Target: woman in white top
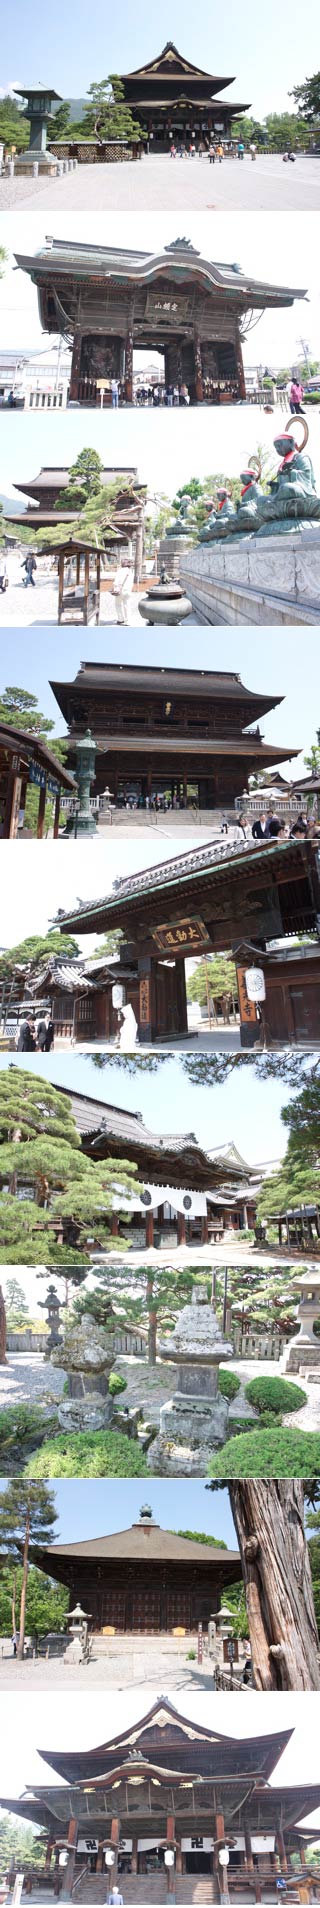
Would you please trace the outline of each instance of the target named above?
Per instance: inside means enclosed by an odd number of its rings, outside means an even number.
[[[128,618],[129,598],[132,592],[134,579],[133,574],[133,569],[129,561],[122,559],[115,574],[112,593],[115,601],[115,611],[117,623],[128,624]]]

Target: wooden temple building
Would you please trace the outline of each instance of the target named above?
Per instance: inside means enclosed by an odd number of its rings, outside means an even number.
[[[96,743],[95,780],[91,793],[100,796],[107,785],[117,806],[134,797],[142,805],[158,793],[179,807],[233,811],[237,797],[241,796],[250,776],[288,758],[288,751],[264,742],[258,722],[283,699],[247,689],[236,672],[99,663],[89,660],[82,663],[74,681],[52,681],[51,687],[69,730],[68,766],[74,770],[77,744],[89,727]],[[289,759],[299,751],[291,750]]]
[[[62,1087],[61,1092],[68,1092],[83,1149],[93,1161],[114,1158],[133,1163],[137,1170],[137,1188],[128,1194],[114,1195],[112,1214],[110,1220],[111,1232],[121,1251],[121,1236],[125,1236],[132,1248],[146,1249],[209,1243],[219,1238],[225,1230],[240,1230],[253,1223],[259,1188],[256,1172],[231,1150],[204,1152],[193,1134],[166,1133],[161,1136],[147,1128],[141,1115]]]
[[[78,793],[74,777],[40,738],[32,732],[1,723],[0,728],[0,837],[6,839],[16,839],[19,829],[23,830],[26,796],[29,785],[38,788],[39,794],[37,825],[37,836],[40,840],[44,835],[46,802],[48,795],[54,798],[53,838],[58,836],[61,797],[68,795],[72,798]]]
[[[319,938],[320,896],[319,846],[313,838],[292,837],[283,841],[276,839],[221,845],[216,840],[117,882],[112,894],[59,913],[55,925],[70,933],[103,932],[120,927],[125,938],[124,952],[136,960],[140,986],[139,1015],[139,1039],[147,1042],[170,1035],[173,1015],[175,1036],[187,1034],[187,1006],[184,978],[185,958],[230,951],[236,959],[242,1043],[250,1046],[262,1038],[260,1009],[251,998],[247,977],[250,967],[263,968],[266,994],[263,1012],[263,1036],[279,1042],[319,1041],[320,1015],[320,961]],[[170,1005],[167,1027],[165,1023],[167,986]],[[302,945],[293,947],[295,937],[302,937]],[[277,949],[270,943],[288,943]],[[159,974],[162,988],[160,1012]]]
[[[232,122],[240,113],[248,110],[248,102],[226,101],[220,98],[220,91],[234,83],[234,77],[210,74],[187,60],[179,51],[173,42],[169,41],[154,59],[134,71],[121,75],[125,98],[141,127],[148,134],[149,150],[156,152],[169,151],[173,143],[188,150],[191,145],[207,147],[216,135],[230,139]]]
[[[255,280],[236,265],[206,261],[188,240],[177,238],[157,254],[55,239],[48,240],[35,256],[17,254],[17,263],[37,287],[40,318],[44,331],[59,334],[73,343],[69,399],[84,405],[111,403],[111,379],[118,379],[120,402],[133,402],[134,351],[140,350],[163,355],[165,388],[187,384],[191,403],[230,401],[246,398],[241,339],[264,310],[292,306],[294,299],[306,296],[303,291]]]
[[[120,468],[105,467],[101,472],[101,487],[119,482],[119,488],[116,500],[110,504],[110,524],[100,537],[103,544],[106,561],[115,557],[117,564],[122,555],[132,554],[134,562],[135,581],[139,584],[142,573],[144,513],[146,501],[146,487],[140,484],[136,467]],[[35,478],[14,485],[16,490],[25,494],[28,500],[26,509],[11,516],[7,512],[6,523],[30,530],[30,544],[35,531],[43,531],[43,548],[53,548],[46,541],[46,531],[65,524],[67,544],[69,528],[73,524],[81,509],[75,505],[64,509],[62,504],[58,501],[69,484],[70,471],[67,467],[42,467]],[[99,588],[109,587],[107,574],[99,574]],[[80,552],[76,550],[74,560],[76,565]]]
[[[63,1901],[105,1902],[115,1882],[125,1902],[142,1907],[152,1904],[218,1903],[224,1900],[276,1904],[280,1891],[299,1904],[320,1899],[320,1867],[311,1863],[307,1849],[318,1841],[319,1829],[304,1825],[320,1806],[320,1782],[287,1784],[276,1770],[292,1735],[291,1729],[244,1739],[225,1736],[176,1709],[166,1696],[159,1696],[145,1714],[97,1747],[40,1751],[45,1768],[42,1780],[18,1798],[1,1798],[1,1807],[40,1828],[45,1847],[46,1891],[60,1893]],[[225,1887],[225,1855],[228,1863],[228,1894]]]
[[[33,1561],[53,1580],[66,1586],[70,1595],[70,1612],[80,1600],[81,1608],[90,1614],[90,1628],[97,1633],[173,1634],[178,1628],[189,1634],[196,1632],[200,1621],[206,1631],[211,1615],[217,1614],[222,1596],[231,1583],[242,1581],[239,1552],[199,1543],[162,1528],[154,1521],[148,1505],[142,1507],[139,1520],[126,1530],[80,1542],[33,1548]]]

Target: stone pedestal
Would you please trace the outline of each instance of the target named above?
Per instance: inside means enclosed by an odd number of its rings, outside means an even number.
[[[115,1320],[110,1315],[110,1328],[101,1327],[90,1314],[85,1314],[82,1320],[66,1327],[63,1341],[52,1354],[52,1363],[68,1373],[68,1397],[61,1400],[58,1409],[59,1424],[63,1430],[74,1431],[98,1430],[109,1424],[113,1416],[113,1402],[109,1392],[109,1379],[114,1359]]]
[[[181,553],[180,581],[191,598],[193,608],[210,624],[269,626],[274,625],[302,626],[306,624],[318,625],[320,609],[320,525],[306,525],[285,535],[276,532],[265,540],[253,535],[240,537],[229,542],[201,544]]]
[[[310,1367],[320,1367],[320,1336],[315,1336],[314,1325],[320,1318],[320,1268],[311,1268],[310,1272],[306,1272],[298,1276],[293,1286],[291,1296],[297,1297],[299,1291],[300,1297],[298,1318],[300,1322],[300,1328],[296,1337],[291,1340],[286,1356],[283,1369],[287,1373],[295,1373],[306,1370]]]
[[[191,1304],[185,1307],[177,1321],[171,1339],[166,1340],[160,1347],[162,1357],[178,1364],[177,1386],[173,1396],[160,1410],[160,1433],[150,1452],[150,1468],[166,1475],[202,1475],[206,1471],[208,1454],[223,1445],[227,1435],[229,1411],[228,1403],[218,1389],[219,1363],[233,1357],[232,1345],[224,1340],[216,1315],[204,1292],[195,1286]]]
[[[172,535],[170,538],[165,536],[160,540],[159,551],[159,570],[165,569],[168,575],[176,578],[180,581],[180,568],[181,562],[187,558],[187,554],[192,547],[191,543],[187,536],[176,536]]]

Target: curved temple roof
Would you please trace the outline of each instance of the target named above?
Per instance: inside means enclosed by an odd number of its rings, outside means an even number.
[[[203,259],[187,238],[178,238],[156,254],[86,243],[55,239],[50,237],[34,256],[19,254],[15,255],[17,265],[28,274],[40,290],[53,280],[74,280],[87,283],[93,281],[95,289],[102,283],[118,284],[128,281],[138,286],[161,276],[172,277],[178,282],[183,282],[186,277],[199,283],[219,301],[234,301],[238,309],[275,307],[292,305],[295,299],[305,299],[306,288],[271,285],[266,281],[254,279],[237,264]],[[55,313],[55,329],[59,314]]]

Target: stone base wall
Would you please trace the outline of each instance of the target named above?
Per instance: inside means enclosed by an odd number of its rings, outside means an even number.
[[[95,141],[70,141],[66,140],[57,142],[51,141],[51,150],[57,159],[76,158],[79,164],[102,164],[129,161],[140,156],[140,148],[129,145],[123,145],[115,141],[107,141],[101,144]]]
[[[265,540],[250,536],[232,545],[199,545],[180,557],[180,582],[191,599],[193,608],[208,624],[245,625],[318,625],[320,610],[320,527],[313,530],[307,527],[300,533],[293,533],[288,536],[275,535]]]

